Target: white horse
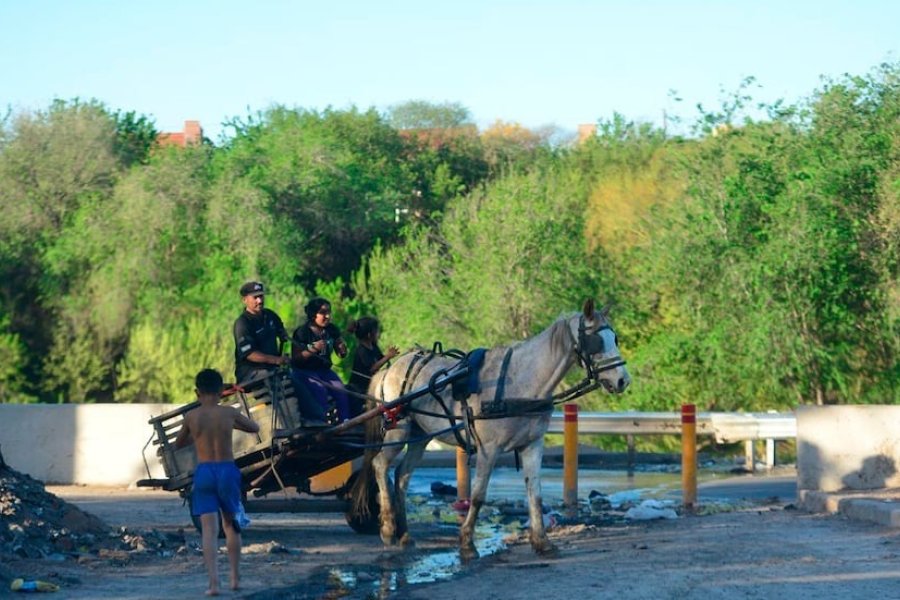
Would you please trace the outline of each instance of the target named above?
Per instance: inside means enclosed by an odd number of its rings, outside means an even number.
[[[369,395],[388,403],[431,384],[435,391],[400,404],[401,413],[396,426],[384,432],[383,446],[369,455],[378,487],[381,539],[385,545],[410,544],[406,514],[406,494],[414,467],[419,463],[430,437],[452,444],[469,446],[476,450],[476,468],[469,509],[460,530],[460,554],[467,560],[478,556],[474,541],[474,528],[479,511],[485,501],[489,478],[500,453],[514,451],[520,454],[527,492],[530,521],[530,543],[538,554],[553,554],[557,550],[548,539],[543,525],[540,475],[544,436],[547,431],[554,402],[553,391],[576,362],[582,363],[593,388],[602,385],[609,393],[622,393],[631,381],[618,349],[616,336],[607,319],[608,309],[595,312],[593,301],[588,299],[582,312],[559,318],[542,332],[517,344],[492,348],[485,352],[480,370],[457,357],[422,352],[405,354],[394,361],[390,368],[375,374],[369,388]],[[452,379],[462,371],[473,372],[471,395],[454,393],[450,385],[434,385]],[[394,473],[393,494],[387,471],[406,443],[407,452]]]

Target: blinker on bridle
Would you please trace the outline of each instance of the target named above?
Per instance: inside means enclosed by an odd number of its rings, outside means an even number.
[[[606,352],[605,345],[600,332],[604,330],[609,330],[616,336],[615,332],[608,323],[603,324],[595,331],[589,334],[586,332],[585,318],[582,314],[579,321],[578,338],[574,350],[579,360],[586,371],[588,378],[596,380],[600,373],[626,365],[626,361],[619,356],[599,364],[594,364],[592,356]]]

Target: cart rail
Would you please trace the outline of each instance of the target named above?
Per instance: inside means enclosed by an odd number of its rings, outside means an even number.
[[[241,472],[245,491],[253,489],[265,492],[294,484],[302,489],[307,485],[308,478],[361,455],[362,440],[349,431],[339,440],[313,444],[312,432],[321,432],[321,427],[312,428],[307,426],[300,414],[293,382],[286,371],[277,371],[272,375],[259,377],[228,389],[223,394],[222,404],[236,409],[259,425],[260,432],[248,435],[244,432],[235,432],[233,439],[233,448],[236,464]],[[193,402],[148,420],[155,433],[148,445],[156,448],[156,454],[162,465],[166,479],[148,478],[136,482],[139,487],[158,487],[170,491],[184,492],[190,488],[197,461],[193,444],[176,449],[175,441],[183,425],[185,415],[200,405]]]

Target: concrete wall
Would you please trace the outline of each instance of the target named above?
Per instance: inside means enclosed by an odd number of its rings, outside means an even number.
[[[148,419],[174,409],[179,405],[168,404],[20,405],[0,404],[0,450],[9,466],[48,484],[81,484],[119,486],[129,486],[148,476],[141,451],[154,433]],[[147,446],[146,455],[151,477],[165,477],[155,453],[156,446]]]
[[[900,406],[871,405],[858,406],[806,406],[797,408],[797,456],[798,490],[813,490],[832,492],[848,489],[857,490],[900,487]]]
[[[129,486],[148,476],[142,452],[153,432],[148,420],[178,407],[170,404],[24,405],[0,404],[0,449],[7,463],[13,468],[49,484],[71,484]],[[874,489],[886,487],[900,487],[900,406],[847,406],[801,407],[797,409],[798,490],[838,491],[844,489]],[[147,446],[146,456],[152,478],[166,477],[156,456],[156,447]]]

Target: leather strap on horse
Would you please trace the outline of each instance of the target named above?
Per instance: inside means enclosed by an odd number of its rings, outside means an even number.
[[[501,366],[494,398],[491,402],[482,404],[481,411],[482,418],[487,417],[489,418],[496,415],[506,415],[507,411],[505,402],[503,398],[507,374],[513,350],[510,346],[505,354]]]
[[[383,411],[386,418],[386,425],[389,429],[409,413],[413,413],[448,419],[451,425],[449,430],[453,432],[458,444],[471,454],[473,450],[468,434],[470,428],[468,424],[471,420],[471,411],[463,402],[463,423],[467,431],[467,438],[463,438],[459,431],[462,428],[457,425],[457,419],[440,394],[445,386],[438,388],[437,380],[442,377],[447,378],[449,373],[447,369],[440,369],[433,374],[429,380],[427,388],[429,394],[436,399],[444,414],[433,413],[414,408],[405,403],[399,404],[391,409]],[[435,342],[432,351],[420,350],[416,353],[408,366],[398,394],[398,399],[407,394],[407,386],[414,383],[425,366],[436,356],[449,356],[460,360],[454,368],[461,369],[467,359],[467,355],[458,350],[449,350],[444,353],[441,342]],[[381,382],[380,398],[381,402],[385,402],[383,385],[384,378]]]
[[[409,385],[414,382],[424,367],[434,358],[435,354],[421,350],[416,352],[409,364],[400,387],[399,398],[407,393]],[[409,409],[408,405],[398,405],[383,412],[384,422],[385,429],[392,429],[396,426],[398,422],[404,418]],[[384,392],[384,378],[381,379],[379,395],[382,405],[385,401]]]
[[[466,450],[467,454],[471,454],[473,450],[470,442],[469,421],[468,409],[467,404],[463,402],[463,407],[462,414],[466,432],[466,439],[464,439],[460,433],[460,428],[456,426],[456,417],[453,412],[446,404],[437,389],[436,382],[439,376],[447,377],[448,373],[446,369],[441,369],[434,373],[430,379],[428,386],[430,394],[438,403],[444,411],[444,415],[436,415],[446,417],[451,425],[451,427],[458,444]],[[411,412],[415,412],[420,414],[424,414],[423,412],[415,409],[410,409]]]
[[[434,358],[435,354],[433,353],[427,353],[423,351],[419,351],[414,356],[407,368],[404,378],[401,384],[398,396],[403,396],[407,390],[407,386],[411,381],[415,381],[424,366]]]

